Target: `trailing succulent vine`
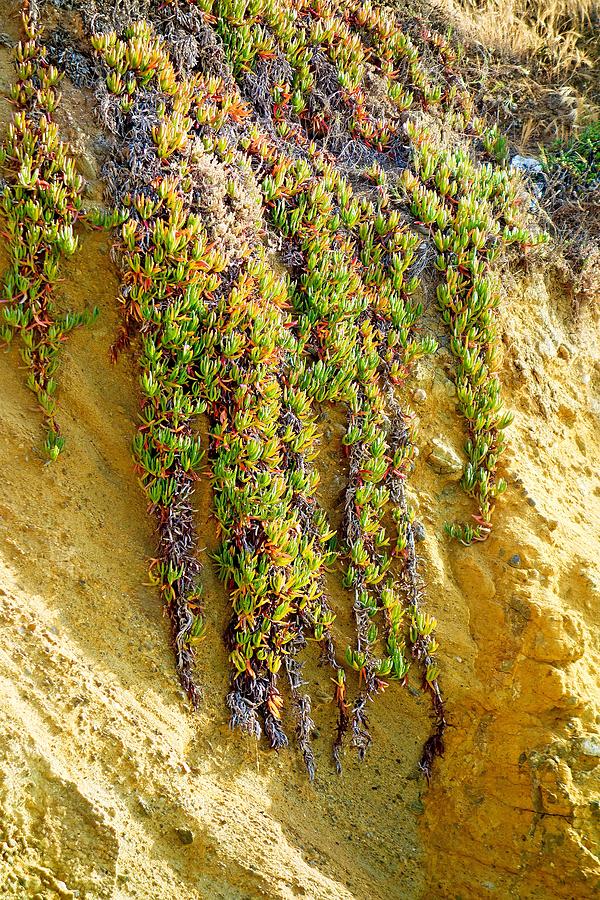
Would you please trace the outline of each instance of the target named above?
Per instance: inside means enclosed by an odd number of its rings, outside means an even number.
[[[291,259],[292,297],[302,340],[311,354],[302,383],[315,402],[342,402],[348,409],[348,429],[344,444],[348,447],[350,475],[342,527],[347,564],[346,586],[353,589],[358,641],[356,651],[349,647],[345,658],[365,685],[354,702],[351,717],[353,744],[363,756],[370,742],[364,704],[386,686],[385,676],[404,682],[410,665],[405,657],[404,631],[411,640],[412,655],[424,663],[424,682],[435,698],[437,729],[443,733],[444,720],[431,635],[436,623],[418,611],[413,600],[419,595],[416,555],[402,580],[414,580],[408,629],[398,586],[389,575],[392,559],[388,549],[390,542],[383,521],[390,502],[390,489],[384,482],[406,478],[412,453],[408,427],[403,428],[404,439],[390,453],[386,400],[391,382],[399,383],[406,378],[411,362],[436,349],[430,337],[415,341],[412,331],[422,309],[409,301],[417,280],[403,277],[412,262],[419,239],[403,226],[397,210],[386,213],[389,195],[376,205],[355,197],[348,181],[340,176],[328,155],[306,140],[300,131],[280,120],[277,132],[293,145],[284,151],[255,126],[240,142],[253,163],[271,224],[284,241],[284,259]],[[382,617],[385,645],[383,656],[374,654],[378,631],[376,618]],[[396,541],[398,555],[406,555],[406,531],[412,528],[408,520],[402,522],[404,545]],[[424,642],[432,644],[429,655],[423,652]],[[281,108],[275,98],[273,119]],[[345,690],[338,670],[339,688]],[[384,176],[375,165],[375,176]]]
[[[392,559],[384,518],[391,501],[391,483],[401,483],[410,470],[412,451],[407,415],[394,404],[402,435],[390,448],[387,402],[391,384],[405,380],[412,362],[436,348],[431,338],[414,339],[413,330],[422,308],[409,300],[417,285],[414,278],[404,283],[404,274],[411,264],[418,239],[400,224],[398,214],[376,211],[369,201],[357,202],[348,183],[316,150],[306,159],[294,160],[278,152],[277,146],[254,130],[241,142],[264,176],[260,188],[273,225],[286,241],[286,257],[294,259],[291,296],[297,318],[297,328],[310,355],[299,370],[302,385],[317,403],[343,402],[348,412],[348,429],[343,442],[348,449],[350,474],[342,530],[344,555],[347,560],[346,586],[353,590],[358,642],[356,651],[349,647],[345,658],[366,686],[354,703],[351,720],[354,745],[363,756],[370,741],[364,708],[367,700],[385,687],[385,676],[404,682],[410,665],[404,655],[404,609],[399,588],[390,575]],[[424,659],[416,641],[429,636],[436,625],[413,606],[410,630],[414,658]],[[439,698],[433,641],[424,671],[427,687]],[[376,656],[377,619],[381,616],[386,644],[383,656]],[[395,541],[396,554],[405,557],[406,535]],[[410,521],[402,519],[402,531],[410,530]],[[415,559],[409,580],[417,578]]]
[[[204,334],[205,353],[200,368],[209,394],[218,385],[211,407],[212,475],[216,513],[223,539],[216,557],[221,577],[230,588],[233,611],[229,632],[231,658],[235,671],[228,700],[232,725],[259,736],[262,723],[273,749],[288,744],[280,719],[283,700],[276,684],[283,664],[289,675],[297,709],[298,736],[310,774],[314,771],[310,740],[312,728],[308,700],[299,694],[298,650],[303,647],[307,627],[318,640],[326,640],[333,617],[325,604],[320,577],[327,557],[327,543],[331,535],[324,515],[312,510],[317,474],[307,465],[314,454],[314,430],[307,396],[292,377],[283,379],[279,376],[286,355],[295,353],[284,280],[276,278],[258,251],[239,275],[230,292],[221,296],[213,309],[208,308]]]
[[[133,447],[135,465],[157,523],[158,551],[151,568],[151,578],[158,584],[171,620],[178,675],[194,706],[198,703],[199,693],[193,672],[194,646],[202,640],[204,624],[192,499],[197,472],[203,455],[193,422],[207,408],[193,370],[202,353],[199,336],[205,296],[218,288],[223,261],[219,251],[209,245],[201,222],[190,206],[191,180],[188,173],[186,150],[192,102],[192,86],[178,78],[162,44],[147,24],[139,23],[125,32],[124,41],[111,34],[94,38],[94,46],[108,70],[107,85],[115,99],[118,132],[124,141],[137,137],[145,166],[113,214],[98,220],[101,225],[117,227],[117,246],[123,278],[122,295],[123,331],[113,351],[117,352],[138,339],[142,402],[138,430]],[[155,121],[140,140],[136,126],[141,115]]]
[[[506,169],[494,169],[490,164],[475,167],[467,154],[459,150],[452,153],[436,149],[423,130],[412,128],[414,174],[405,169],[402,183],[411,201],[411,209],[417,219],[431,229],[438,254],[436,266],[445,279],[437,288],[437,297],[443,319],[450,331],[450,349],[456,360],[457,406],[467,425],[468,437],[465,449],[468,460],[462,479],[462,487],[477,502],[478,512],[473,517],[475,525],[447,525],[449,534],[467,545],[475,540],[485,540],[491,529],[491,517],[496,499],[506,490],[506,482],[497,476],[498,460],[504,448],[504,431],[512,420],[511,414],[502,410],[501,389],[498,377],[497,340],[494,312],[500,301],[499,283],[489,267],[504,244],[516,243],[525,246],[545,241],[545,234],[535,236],[517,224],[519,219],[515,188]]]
[[[153,104],[158,119],[149,139],[158,160],[169,164],[170,176],[153,178],[150,184],[124,199],[131,210],[121,229],[121,256],[123,260],[125,323],[121,344],[128,343],[136,325],[143,338],[141,383],[146,399],[134,448],[137,465],[159,523],[161,549],[155,565],[173,622],[180,678],[195,703],[198,695],[191,673],[191,646],[201,639],[204,626],[197,587],[198,566],[192,551],[195,542],[189,501],[194,475],[202,455],[191,430],[192,417],[207,410],[211,425],[211,471],[217,519],[224,539],[216,560],[222,577],[231,590],[233,613],[229,639],[235,673],[229,700],[233,725],[260,735],[261,721],[274,748],[288,743],[279,723],[281,698],[276,684],[284,655],[303,642],[301,624],[308,621],[321,635],[330,622],[317,579],[323,563],[320,542],[302,533],[296,507],[314,492],[314,474],[297,463],[314,441],[314,425],[307,421],[307,400],[288,383],[284,393],[277,377],[284,354],[294,352],[280,308],[286,299],[285,283],[273,280],[257,252],[231,266],[232,284],[220,286],[225,260],[216,249],[207,249],[198,219],[185,204],[191,190],[183,152],[188,144],[193,121],[218,129],[227,117],[239,118],[243,107],[227,102],[220,81],[183,80],[176,75],[159,38],[142,22],[127,31],[122,41],[114,34],[100,36],[93,41],[108,69],[107,85],[125,118],[117,130],[127,140],[128,117],[135,121],[136,103]],[[298,724],[307,764],[311,770],[309,710],[293,685],[295,698],[303,711]],[[313,532],[325,543],[328,527],[322,514],[312,517]],[[208,101],[215,105],[207,119]],[[135,78],[136,89],[125,89]]]
[[[407,684],[412,664],[430,698],[435,726],[424,747],[419,767],[429,779],[435,757],[443,753],[446,715],[439,677],[435,620],[424,608],[424,585],[407,485],[418,449],[406,385],[417,360],[436,353],[437,341],[424,331],[418,279],[430,248],[437,250],[438,303],[456,363],[457,407],[467,426],[463,488],[476,501],[474,524],[448,525],[449,534],[466,544],[488,537],[495,500],[506,487],[497,470],[510,415],[502,409],[494,310],[502,300],[492,264],[504,245],[530,246],[544,239],[525,229],[514,182],[499,162],[507,155],[505,138],[476,114],[474,101],[458,80],[459,55],[449,41],[422,28],[409,35],[389,9],[356,0],[170,0],[152,5],[152,21],[135,21],[122,31],[96,31],[97,17],[88,19],[97,66],[99,108],[114,145],[105,173],[111,209],[89,218],[113,232],[120,270],[122,326],[112,352],[133,351],[140,370],[140,412],[133,448],[135,467],[157,527],[158,548],[150,570],[170,617],[178,675],[194,706],[200,699],[194,656],[207,628],[194,517],[194,488],[203,466],[209,471],[219,542],[214,561],[232,603],[227,636],[232,672],[228,703],[231,725],[282,748],[287,745],[284,675],[287,679],[299,745],[311,779],[315,770],[311,700],[304,688],[302,652],[314,641],[332,678],[337,720],[332,753],[338,770],[346,734],[362,759],[372,741],[367,708],[392,680]],[[13,250],[4,327],[22,334],[32,381],[50,425],[49,455],[62,445],[54,418],[52,371],[42,364],[74,318],[56,319],[50,299],[60,256],[75,251],[72,227],[81,213],[81,182],[50,121],[58,75],[48,64],[27,19],[28,40],[19,51],[18,112],[2,157],[8,175],[4,199]],[[343,443],[347,476],[340,529],[333,529],[318,493],[319,415],[326,406],[341,408],[346,421]],[[246,227],[239,241],[226,240],[205,213],[213,188],[204,175],[207,166],[220,171],[232,204],[242,183],[252,184],[262,221]],[[334,639],[335,608],[327,595],[325,573],[340,567],[355,621],[355,635],[340,658]],[[450,151],[426,124],[431,113],[464,136],[463,148]],[[209,430],[205,449],[199,439],[200,420]],[[422,60],[422,47],[436,63],[430,72]],[[34,304],[43,285],[43,308]]]
[[[56,298],[61,262],[76,253],[78,241],[73,229],[82,214],[82,194],[83,180],[77,172],[69,147],[59,139],[58,128],[52,119],[60,99],[57,87],[61,75],[47,60],[45,47],[40,43],[34,18],[24,11],[23,26],[27,39],[19,44],[16,53],[17,80],[10,94],[15,110],[6,138],[0,149],[0,164],[4,179],[1,206],[11,263],[4,278],[1,337],[6,343],[18,335],[21,345],[21,356],[28,372],[27,385],[35,395],[46,424],[45,454],[54,461],[65,445],[56,416],[57,371],[59,367],[61,346],[74,328],[90,322],[97,312],[62,312]]]

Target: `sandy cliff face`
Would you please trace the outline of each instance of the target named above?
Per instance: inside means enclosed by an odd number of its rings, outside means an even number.
[[[598,424],[597,378],[597,333],[591,321],[574,323],[560,285],[539,273],[514,280],[504,314],[506,334],[505,382],[516,417],[508,466],[510,490],[500,512],[496,531],[484,547],[466,551],[444,545],[440,580],[466,619],[449,650],[452,684],[448,689],[456,714],[445,761],[426,802],[421,834],[428,835],[430,876],[439,895],[482,896],[485,890],[504,897],[591,897],[598,883],[598,652],[597,619],[600,589],[598,563],[599,494],[597,458]]]
[[[455,467],[463,441],[444,349],[415,375],[420,449],[412,499],[426,530],[421,548],[430,610],[438,617],[449,718],[446,753],[429,788],[417,776],[417,760],[429,727],[426,697],[393,686],[371,709],[374,748],[361,766],[348,751],[339,779],[330,767],[331,685],[313,655],[310,677],[320,685],[314,697],[319,770],[312,786],[293,752],[273,754],[228,730],[224,700],[229,674],[221,636],[228,618],[227,598],[211,567],[209,553],[217,545],[207,482],[199,484],[197,525],[203,541],[209,636],[199,657],[205,700],[199,715],[191,715],[177,685],[168,644],[168,628],[146,570],[155,542],[132,468],[129,450],[137,408],[135,363],[125,356],[115,368],[106,362],[117,325],[117,282],[106,237],[89,233],[65,272],[64,296],[71,305],[100,305],[99,322],[72,335],[65,348],[60,397],[67,449],[55,464],[45,466],[37,453],[41,425],[24,384],[16,350],[0,353],[0,515],[0,895],[22,898],[151,898],[155,900],[274,897],[354,898],[483,897],[553,898],[592,897],[599,886],[600,765],[598,612],[600,605],[599,527],[600,369],[598,311],[591,302],[575,317],[554,253],[505,277],[503,378],[508,406],[516,412],[505,469],[510,488],[497,509],[495,532],[487,543],[464,549],[442,536],[443,521],[459,514],[463,502]],[[62,126],[82,154],[91,196],[99,196],[91,111],[67,84]],[[339,425],[326,409],[322,418],[323,499],[333,508],[341,486]],[[332,581],[341,648],[349,636],[348,601]],[[0,52],[0,88],[11,79],[8,51]]]

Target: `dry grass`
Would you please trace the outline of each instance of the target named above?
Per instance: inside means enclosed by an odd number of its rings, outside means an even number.
[[[557,142],[570,139],[584,127],[597,120],[600,113],[600,0],[397,0],[398,4],[419,19],[426,7],[426,25],[444,33],[448,28],[462,49],[461,74],[482,113],[497,122],[514,150],[525,155],[539,155],[540,146],[549,148]]]
[[[452,20],[458,23],[462,33],[484,45],[524,62],[535,61],[555,76],[562,75],[584,68],[592,69],[596,57],[600,51],[598,29],[600,21],[600,0],[439,0]]]

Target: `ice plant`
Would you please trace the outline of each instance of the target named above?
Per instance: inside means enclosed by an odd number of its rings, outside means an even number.
[[[10,93],[15,110],[7,138],[0,149],[0,164],[5,181],[0,201],[11,262],[4,279],[0,337],[8,342],[17,335],[21,344],[21,355],[28,371],[27,385],[35,395],[46,424],[45,452],[50,460],[56,459],[65,444],[57,419],[56,391],[61,347],[73,329],[92,320],[97,311],[86,312],[62,311],[55,294],[62,261],[75,253],[79,244],[74,228],[82,215],[82,178],[77,172],[69,146],[60,140],[53,114],[59,102],[58,83],[61,75],[48,61],[33,18],[24,12],[23,25],[27,39],[19,43],[16,52],[17,80]]]
[[[353,744],[363,757],[370,742],[365,704],[386,686],[385,677],[405,682],[409,664],[405,644],[410,643],[412,657],[422,663],[423,679],[433,696],[439,735],[436,752],[441,752],[444,719],[433,640],[424,641],[421,631],[429,638],[434,628],[420,610],[420,586],[402,484],[410,469],[412,453],[408,417],[393,398],[392,384],[402,384],[415,360],[436,348],[429,338],[416,339],[414,328],[422,309],[410,299],[417,282],[404,276],[413,261],[418,239],[401,225],[398,212],[384,210],[389,198],[384,194],[377,209],[368,202],[360,202],[324,155],[312,148],[307,159],[293,160],[282,155],[275,144],[254,131],[243,143],[248,153],[266,173],[260,188],[274,228],[282,234],[294,262],[291,297],[298,320],[297,329],[306,347],[314,350],[298,369],[300,382],[314,401],[341,403],[347,408],[348,426],[344,442],[349,454],[349,475],[342,528],[343,547],[348,565],[344,583],[353,592],[358,646],[347,650],[346,659],[364,685],[354,702],[351,719]],[[403,570],[401,584],[392,577],[391,542],[383,520],[395,502],[400,504],[405,545],[395,547]],[[384,654],[378,653],[379,621],[385,644]]]
[[[158,549],[150,571],[168,611],[180,682],[195,706],[200,694],[194,674],[194,647],[203,639],[204,623],[192,497],[203,450],[193,424],[206,407],[194,369],[202,349],[199,339],[200,322],[206,296],[218,289],[223,262],[220,252],[209,245],[202,224],[190,205],[190,182],[186,151],[191,124],[192,86],[177,77],[163,44],[147,23],[138,23],[126,31],[122,40],[113,34],[95,36],[94,45],[107,70],[107,85],[120,109],[119,132],[124,141],[134,131],[139,104],[152,105],[158,123],[142,138],[146,168],[105,224],[115,226],[123,283],[121,298],[123,331],[116,349],[121,349],[135,339],[139,355],[141,410],[133,449],[135,465],[158,528]]]
[[[476,500],[477,508],[472,523],[447,525],[448,532],[465,544],[486,538],[491,528],[491,519],[496,500],[506,490],[506,481],[497,475],[498,463],[505,446],[504,432],[513,417],[502,408],[501,387],[498,375],[498,339],[494,312],[501,299],[498,279],[490,267],[503,246],[514,243],[529,247],[547,240],[544,233],[534,235],[520,224],[521,215],[516,200],[514,181],[508,171],[488,165],[475,165],[466,152],[459,150],[452,152],[437,149],[423,130],[412,126],[409,130],[413,146],[414,175],[407,168],[403,174],[403,184],[409,198],[413,215],[423,224],[430,228],[438,254],[436,266],[445,278],[437,289],[438,304],[450,333],[450,349],[456,361],[457,406],[466,423],[468,439],[464,447],[468,461],[461,483],[465,491]]]
[[[208,466],[218,532],[217,569],[230,594],[231,615],[226,635],[233,675],[227,699],[232,727],[266,738],[275,750],[288,744],[287,679],[297,739],[311,778],[315,770],[311,700],[302,678],[303,650],[314,640],[329,670],[338,722],[332,751],[339,770],[345,734],[362,759],[371,741],[368,706],[394,680],[407,685],[411,665],[431,699],[435,726],[423,749],[419,767],[428,778],[443,746],[446,717],[439,676],[435,619],[424,610],[424,583],[415,546],[415,525],[406,487],[416,454],[414,420],[405,393],[415,361],[436,351],[436,342],[423,332],[416,273],[426,232],[438,252],[437,267],[443,277],[436,294],[456,362],[457,405],[468,432],[463,487],[477,502],[474,524],[448,526],[465,543],[486,537],[495,500],[505,487],[497,472],[509,416],[501,408],[494,313],[500,297],[492,266],[501,245],[535,243],[521,221],[511,178],[494,163],[506,156],[506,141],[477,114],[473,98],[457,81],[457,52],[449,41],[424,29],[405,29],[393,9],[357,0],[167,0],[153,9],[152,22],[136,22],[122,33],[94,34],[92,42],[105,74],[103,111],[115,150],[105,172],[113,209],[95,220],[113,230],[122,279],[122,327],[112,355],[130,348],[139,363],[140,414],[133,446],[135,466],[158,530],[158,547],[150,569],[170,617],[179,679],[195,705],[200,695],[194,673],[194,649],[206,631],[192,499],[201,464]],[[318,501],[319,413],[328,404],[343,409],[347,422],[342,444],[347,475],[338,535]],[[53,109],[55,74],[28,49],[14,98],[25,108]],[[337,614],[326,594],[324,573],[338,561],[356,626],[343,661],[336,656],[332,627]],[[213,216],[220,178],[223,207],[237,204],[241,179],[251,187],[256,208],[237,245]],[[436,107],[445,125],[461,131],[465,149],[441,150],[414,121],[414,113]],[[18,330],[23,312],[21,250],[16,250],[5,328]],[[221,47],[213,62],[189,53],[185,40],[169,43],[174,21],[196,41],[200,31]],[[35,191],[47,187],[20,163],[21,143],[12,138],[4,165]],[[27,234],[36,235],[40,213],[30,205],[12,221],[34,220]],[[75,248],[68,231],[57,231],[55,244],[66,254]],[[209,426],[204,453],[197,435],[200,415]],[[71,168],[55,153],[54,163],[69,176]],[[422,59],[423,46],[436,63],[434,72]],[[65,207],[75,220],[79,209],[74,199]],[[477,165],[470,152],[494,164]],[[42,128],[37,112],[28,128]]]
[[[314,772],[311,738],[310,700],[301,694],[297,652],[303,647],[307,628],[321,641],[330,641],[329,632],[333,619],[323,596],[321,574],[328,552],[329,531],[325,518],[312,508],[317,475],[308,465],[314,450],[314,430],[307,398],[291,379],[281,383],[279,374],[288,354],[296,352],[291,332],[285,283],[274,275],[258,251],[249,260],[230,290],[206,304],[199,342],[202,352],[196,366],[211,424],[211,471],[215,510],[222,540],[216,559],[220,575],[230,590],[233,612],[228,634],[234,673],[228,701],[232,725],[257,736],[264,730],[273,749],[288,744],[282,716],[284,701],[278,687],[278,680],[287,669],[296,706],[298,739],[311,777]]]
[[[136,115],[138,98],[153,102],[158,118],[144,149],[150,179],[125,196],[118,241],[124,284],[122,299],[125,326],[118,348],[137,338],[141,343],[142,414],[134,449],[136,465],[159,527],[159,551],[152,568],[171,616],[180,678],[194,702],[199,698],[192,672],[192,647],[202,638],[203,622],[190,495],[202,453],[191,428],[194,417],[206,410],[211,422],[210,462],[216,515],[224,539],[217,557],[221,575],[232,590],[233,617],[229,635],[234,676],[229,701],[233,725],[256,734],[264,728],[274,748],[288,743],[281,718],[282,698],[276,685],[285,661],[297,710],[297,732],[309,772],[314,771],[309,700],[300,692],[299,667],[293,659],[303,644],[305,626],[318,634],[335,666],[329,630],[333,618],[322,597],[320,578],[330,536],[324,516],[302,509],[312,502],[316,475],[306,467],[314,437],[307,402],[293,384],[279,385],[279,367],[286,354],[297,351],[282,316],[286,290],[257,258],[236,262],[242,273],[230,290],[220,288],[224,257],[210,245],[190,204],[191,186],[185,151],[194,129],[211,127],[216,134],[227,119],[244,119],[244,108],[218,81],[184,80],[176,76],[160,41],[146,24],[140,23],[127,31],[123,42],[113,34],[96,36],[94,43],[109,71],[106,84],[122,114],[119,132],[125,137]],[[300,528],[300,519],[310,518],[311,534]]]

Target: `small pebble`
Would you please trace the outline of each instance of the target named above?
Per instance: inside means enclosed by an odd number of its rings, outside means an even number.
[[[521,562],[521,558],[519,554],[513,554],[508,561],[508,564],[513,567],[517,568],[519,567]]]
[[[147,816],[151,816],[152,810],[150,806],[146,800],[142,797],[138,796],[136,798],[139,806],[143,814]]]
[[[584,373],[581,378],[581,382],[585,385],[589,384],[591,379],[589,373]]]
[[[424,525],[420,521],[415,521],[413,525],[413,534],[415,542],[421,542],[425,539],[426,533]]]
[[[567,346],[562,343],[558,348],[557,352],[559,357],[564,360],[569,360],[571,357],[571,353]]]
[[[440,438],[432,438],[428,445],[425,458],[427,463],[437,474],[450,476],[452,480],[458,480],[462,473],[464,467],[461,458],[453,447]]]
[[[412,397],[414,402],[418,404],[422,404],[426,401],[427,397],[427,392],[420,387],[413,392]]]
[[[194,835],[192,831],[188,829],[178,828],[174,830],[179,838],[180,842],[184,845],[191,845],[194,840]]]
[[[584,754],[591,757],[600,757],[600,739],[593,737],[584,739],[581,743],[581,749]]]
[[[527,500],[527,504],[532,507],[536,507],[537,504],[535,499],[531,497],[528,497]]]

